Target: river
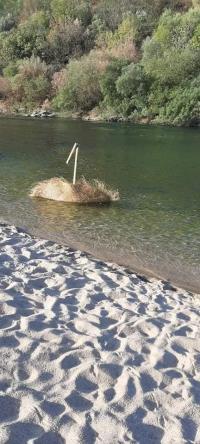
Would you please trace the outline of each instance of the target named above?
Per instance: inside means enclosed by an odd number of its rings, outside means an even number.
[[[200,130],[121,124],[94,123],[61,119],[39,120],[20,118],[1,118],[0,123],[0,220],[24,228],[32,234],[85,250],[100,258],[110,260],[142,273],[160,276],[184,287],[200,291]],[[29,188],[39,180],[61,175],[71,181],[73,164],[68,167],[65,162],[71,148],[75,141],[81,144],[78,165],[78,175],[89,179],[98,178],[120,192],[121,200],[109,206],[85,206],[42,200],[32,199],[28,196]]]

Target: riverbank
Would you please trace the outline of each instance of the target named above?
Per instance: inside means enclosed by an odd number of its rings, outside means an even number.
[[[86,122],[103,123],[128,123],[134,125],[164,126],[168,127],[187,128],[200,128],[200,120],[196,119],[192,122],[191,121],[187,123],[183,124],[173,124],[172,122],[168,121],[161,120],[148,117],[144,117],[139,119],[135,119],[127,117],[110,114],[103,114],[98,112],[94,110],[88,113],[77,113],[65,111],[57,111],[53,110],[37,109],[27,112],[24,110],[12,111],[11,109],[7,109],[3,107],[0,107],[0,117],[11,118],[21,117],[39,119],[50,119],[54,118],[58,119],[81,120]]]
[[[68,442],[89,444],[96,443],[151,443],[179,444],[200,441],[199,339],[200,329],[200,296],[173,287],[166,282],[153,279],[146,279],[134,273],[128,273],[125,268],[96,260],[80,251],[67,248],[56,243],[35,238],[13,226],[0,224],[0,319],[1,369],[0,398],[1,402],[0,421],[2,425],[0,435],[1,443],[19,443],[34,439],[38,443],[51,442],[55,444]]]
[[[94,110],[88,113],[79,113],[64,111],[60,111],[39,109],[32,110],[28,112],[22,109],[17,111],[13,111],[12,109],[8,109],[2,105],[0,107],[0,117],[10,118],[23,117],[27,118],[44,119],[55,118],[60,119],[83,120],[81,121],[100,123],[106,122],[109,123],[120,123],[143,124],[156,124],[156,122],[147,118],[136,121],[132,119],[114,115],[113,114],[107,115],[103,115],[94,111]]]

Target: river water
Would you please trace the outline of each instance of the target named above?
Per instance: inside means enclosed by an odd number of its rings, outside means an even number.
[[[107,259],[145,273],[152,273],[188,288],[200,291],[200,130],[146,126],[135,126],[127,124],[111,124],[70,121],[62,119],[44,120],[37,120],[18,118],[14,119],[2,118],[0,122],[0,220],[22,227],[33,234],[88,251],[100,258]],[[30,187],[39,180],[61,175],[71,181],[73,165],[67,167],[65,162],[71,148],[75,141],[80,143],[80,151],[78,167],[78,175],[102,180],[115,189],[119,189],[121,200],[109,206],[83,206],[29,198],[28,194]]]

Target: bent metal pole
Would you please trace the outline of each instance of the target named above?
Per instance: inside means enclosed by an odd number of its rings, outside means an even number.
[[[69,164],[69,162],[74,153],[75,153],[75,161],[74,166],[73,181],[73,185],[75,185],[76,181],[77,168],[77,164],[78,158],[79,147],[77,143],[75,143],[72,149],[66,162],[66,164]]]
[[[79,147],[77,146],[75,153],[75,157],[74,170],[73,181],[73,185],[75,185],[76,181],[77,168],[77,164],[78,158]]]

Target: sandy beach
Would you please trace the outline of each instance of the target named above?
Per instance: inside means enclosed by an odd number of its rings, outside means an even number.
[[[31,443],[46,444],[121,444],[128,443],[149,444],[167,444],[200,443],[200,296],[174,287],[167,282],[144,278],[128,271],[123,267],[98,261],[80,251],[76,251],[49,241],[37,239],[14,227],[0,224],[0,348],[1,352],[0,369],[0,444],[19,444]]]

